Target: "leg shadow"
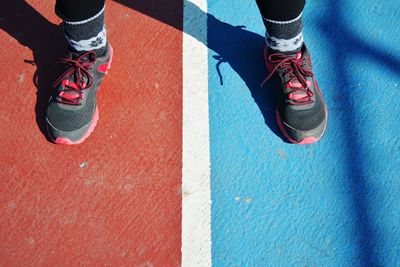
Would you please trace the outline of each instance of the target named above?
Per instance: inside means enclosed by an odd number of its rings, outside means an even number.
[[[276,102],[275,99],[276,97],[274,88],[269,84],[264,87],[259,86],[265,78],[267,73],[264,61],[264,50],[265,42],[264,37],[246,30],[244,26],[233,26],[227,23],[222,22],[213,16],[208,14],[207,16],[208,22],[208,41],[207,46],[216,53],[213,57],[216,61],[216,70],[220,77],[220,82],[222,90],[228,90],[223,87],[224,74],[219,71],[219,65],[225,63],[229,64],[234,71],[238,74],[245,83],[263,116],[265,124],[269,127],[272,132],[286,141],[277,126],[275,119]]]
[[[33,53],[34,59],[25,59],[26,64],[32,64],[36,65],[36,70],[33,78],[33,82],[37,89],[37,99],[35,107],[36,122],[40,130],[48,140],[45,119],[45,115],[47,103],[51,91],[51,87],[59,72],[56,67],[56,60],[65,54],[65,48],[67,47],[63,33],[59,26],[51,23],[26,2],[22,0],[13,0],[8,2],[3,5],[0,11],[0,28],[6,32],[15,39],[22,45],[29,47]]]
[[[227,63],[238,74],[248,87],[254,100],[258,106],[264,118],[265,124],[277,135],[287,142],[279,130],[275,120],[276,97],[274,88],[270,85],[262,88],[260,85],[265,78],[267,74],[265,66],[263,52],[265,44],[264,37],[255,33],[246,30],[244,26],[233,26],[227,23],[221,21],[212,15],[206,13],[192,3],[186,0],[174,2],[175,11],[171,9],[171,4],[165,0],[142,1],[122,0],[113,0],[146,15],[156,19],[188,34],[195,38],[217,54],[212,57],[215,61],[215,66],[214,71],[218,72],[222,90],[228,90],[223,86],[224,76],[219,69],[219,65]],[[182,14],[176,10],[182,10],[182,3],[185,7],[186,17],[193,18],[189,23],[189,27],[183,28]],[[199,28],[197,22],[202,22],[207,20],[208,28],[208,32],[204,35],[204,29]]]

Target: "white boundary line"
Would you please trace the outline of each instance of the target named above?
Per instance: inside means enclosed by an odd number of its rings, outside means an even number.
[[[196,8],[189,7],[190,3],[184,4],[183,32],[183,140],[182,193],[182,267],[211,266],[211,202],[210,179],[210,154],[209,131],[208,84],[208,47],[198,40],[207,41],[207,0],[189,0],[204,12],[195,12]],[[196,32],[196,38],[188,34]]]

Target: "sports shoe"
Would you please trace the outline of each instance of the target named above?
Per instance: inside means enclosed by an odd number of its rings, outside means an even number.
[[[278,90],[277,97],[277,102],[276,119],[279,127],[282,132],[289,141],[296,144],[310,144],[319,140],[322,136],[326,128],[328,112],[319,88],[312,72],[312,65],[310,55],[305,45],[303,44],[301,51],[291,54],[286,54],[274,52],[267,48],[265,50],[265,60],[269,74],[263,83],[272,78]]]
[[[107,50],[103,56],[99,57],[93,52],[86,52],[82,54],[77,54],[70,51],[66,58],[61,59],[59,63],[65,66],[66,70],[56,81],[53,86],[54,90],[49,100],[46,115],[46,122],[49,135],[52,141],[57,144],[64,144],[69,145],[83,143],[93,131],[98,121],[99,113],[96,101],[96,94],[104,77],[108,72],[111,66],[113,52],[112,47],[108,44]]]

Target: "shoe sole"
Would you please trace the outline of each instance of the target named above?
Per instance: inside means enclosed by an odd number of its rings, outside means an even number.
[[[323,101],[325,113],[326,114],[324,127],[322,132],[318,137],[312,136],[308,136],[304,138],[299,141],[297,141],[290,137],[288,133],[287,133],[285,129],[282,121],[279,114],[278,109],[276,109],[276,119],[278,126],[280,130],[284,135],[291,143],[303,145],[308,144],[312,144],[316,142],[321,139],[325,132],[327,124],[328,118],[328,113],[327,108],[324,102],[325,101]],[[318,85],[319,84],[315,81],[316,88],[318,91],[322,99],[323,99],[323,97]]]
[[[99,110],[97,105],[96,104],[96,109],[93,117],[90,123],[90,125],[88,131],[81,138],[76,141],[71,141],[70,139],[63,137],[58,137],[55,139],[53,138],[48,129],[48,134],[52,142],[56,144],[67,145],[74,145],[83,143],[91,134],[94,130],[97,125],[97,124],[99,117]],[[113,54],[113,49],[110,44],[110,60],[107,66],[106,70],[105,75],[107,75],[110,69],[112,64]],[[99,87],[97,91],[98,92],[99,92],[101,87]]]

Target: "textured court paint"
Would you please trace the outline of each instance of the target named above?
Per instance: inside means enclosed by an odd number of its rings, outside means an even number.
[[[32,7],[22,0],[16,0],[3,5],[0,11],[0,54],[2,60],[0,94],[0,103],[2,110],[0,117],[0,233],[0,266],[179,266],[181,262],[181,213],[182,87],[182,35],[181,31],[124,5],[109,1],[107,5],[106,16],[108,36],[114,48],[113,66],[105,80],[99,93],[100,120],[93,134],[82,145],[68,147],[54,145],[48,142],[41,131],[45,131],[43,113],[48,97],[49,87],[57,76],[53,69],[58,58],[64,54],[65,41],[61,30],[55,25],[60,22],[53,13],[54,1],[29,1]],[[177,25],[182,24],[182,2],[175,1],[161,6],[165,18]],[[25,63],[24,60],[34,60],[36,64]]]
[[[400,259],[400,207],[399,203],[400,187],[400,144],[398,116],[400,109],[398,98],[400,91],[400,28],[398,21],[400,1],[379,2],[370,0],[356,1],[308,1],[304,11],[305,39],[309,46],[314,64],[315,72],[329,109],[329,119],[326,134],[316,145],[296,146],[284,142],[275,122],[274,86],[258,87],[266,75],[262,57],[264,29],[254,1],[236,1],[208,0],[209,86],[211,157],[212,219],[212,261],[214,266],[398,266]]]
[[[203,0],[198,0],[184,3],[183,38],[183,136],[182,207],[182,266],[191,267],[211,266],[211,219],[210,164],[208,107],[208,79],[207,48],[204,44],[207,38],[207,17],[203,15],[207,7],[207,2]],[[192,6],[200,6],[203,13],[196,12]]]

